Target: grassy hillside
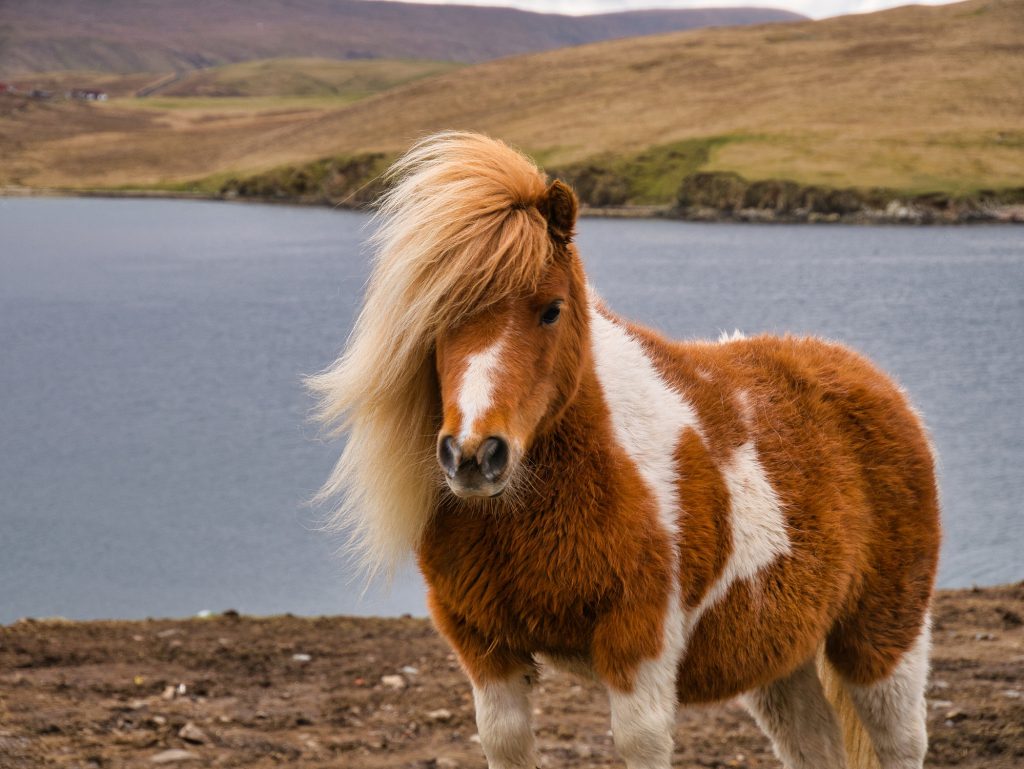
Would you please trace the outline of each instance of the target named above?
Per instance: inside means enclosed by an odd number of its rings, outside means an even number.
[[[355,100],[422,78],[450,71],[460,66],[455,62],[381,59],[344,61],[310,58],[249,61],[196,71],[155,92],[162,97],[255,97],[278,96],[313,97],[338,97]]]
[[[794,24],[695,31],[603,43],[486,63],[423,79],[344,106],[319,104],[267,105],[258,111],[147,111],[146,117],[115,104],[99,105],[58,118],[39,109],[0,122],[0,142],[17,143],[6,178],[34,186],[171,185],[206,177],[235,179],[330,157],[354,158],[371,152],[391,156],[428,131],[453,128],[481,130],[508,140],[534,154],[542,164],[618,203],[671,202],[683,178],[701,170],[735,173],[750,181],[773,178],[826,187],[883,187],[912,192],[968,193],[982,188],[1024,187],[1024,0],[973,0],[950,6],[903,8],[881,13]],[[78,127],[83,119],[103,122],[104,129]]]
[[[440,6],[359,0],[146,0],[48,0],[44,2],[0,2],[0,79],[31,72],[87,69],[106,72],[180,71],[256,59],[308,56],[341,59],[394,58],[476,61],[609,39],[714,25],[746,24],[803,18],[785,11],[751,8],[647,11],[580,17],[532,13],[504,8],[450,5]]]

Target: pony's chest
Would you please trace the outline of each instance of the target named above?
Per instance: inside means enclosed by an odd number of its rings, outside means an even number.
[[[421,570],[436,599],[486,637],[498,638],[514,646],[532,651],[582,651],[588,649],[596,616],[614,587],[606,572],[595,566],[586,538],[560,537],[542,530],[511,530],[490,519],[473,521],[455,515],[443,525],[432,526],[424,535],[419,554]]]

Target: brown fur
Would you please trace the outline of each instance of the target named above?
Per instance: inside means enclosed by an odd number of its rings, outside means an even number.
[[[684,436],[677,448],[682,539],[678,544],[684,601],[695,607],[722,570],[729,553],[728,495],[713,457],[753,436],[762,462],[785,506],[794,552],[763,571],[755,582],[739,582],[701,617],[678,676],[681,702],[705,702],[729,697],[787,674],[810,657],[827,635],[829,660],[855,684],[885,677],[919,632],[937,567],[938,517],[931,453],[918,421],[895,386],[868,363],[843,347],[818,340],[764,337],[720,345],[663,343],[651,336],[645,342],[667,378],[694,402],[712,448],[708,451],[695,434]],[[670,545],[649,536],[656,528],[647,495],[625,457],[618,456],[595,380],[586,376],[579,394],[551,434],[542,436],[528,455],[533,489],[515,510],[482,515],[473,503],[450,501],[439,509],[420,547],[421,564],[438,608],[480,630],[490,650],[506,647],[526,660],[534,652],[591,657],[600,673],[597,656],[609,635],[622,654],[620,684],[631,666],[652,655],[652,646],[616,637],[655,626],[640,596],[650,595],[666,560],[653,557]],[[733,396],[744,389],[755,405],[753,424],[745,426]],[[571,454],[580,457],[568,478],[558,470]],[[502,616],[478,616],[487,607],[500,607]],[[712,371],[710,383],[685,371]],[[476,659],[463,653],[469,672],[475,675]],[[628,629],[609,629],[618,620]]]

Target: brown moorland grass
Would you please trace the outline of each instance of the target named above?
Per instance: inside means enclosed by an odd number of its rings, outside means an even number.
[[[15,166],[23,185],[70,187],[174,184],[215,174],[249,173],[336,155],[400,151],[418,136],[441,129],[473,129],[499,136],[531,152],[549,168],[600,159],[605,165],[673,146],[701,147],[696,163],[677,163],[672,173],[712,170],[737,172],[747,179],[779,178],[834,187],[874,187],[958,193],[1024,185],[1024,0],[972,0],[941,7],[907,7],[881,13],[794,24],[703,30],[608,42],[491,62],[414,82],[345,106],[266,106],[241,114],[218,109],[156,113],[141,121],[137,111],[110,104],[91,108],[121,130],[80,130],[75,124],[82,113],[62,115],[61,135],[38,138],[29,116],[0,120],[0,141],[19,143]],[[659,200],[679,185],[656,162],[642,165],[650,200]]]
[[[418,79],[448,72],[461,66],[453,62],[407,59],[383,59],[337,60],[318,58],[285,58],[250,61],[198,70],[157,91],[160,97],[271,97],[279,96],[342,98],[356,100]]]

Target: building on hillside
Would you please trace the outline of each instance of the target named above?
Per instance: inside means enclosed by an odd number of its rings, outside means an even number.
[[[77,100],[88,101],[107,101],[107,95],[105,91],[90,89],[73,89],[68,93],[69,98]]]

